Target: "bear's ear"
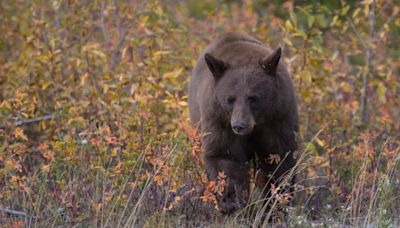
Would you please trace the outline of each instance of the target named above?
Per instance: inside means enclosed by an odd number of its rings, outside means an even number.
[[[266,73],[272,76],[275,76],[278,65],[281,55],[281,47],[280,47],[271,54],[260,60],[260,66],[264,69]]]
[[[206,53],[204,57],[208,67],[211,72],[215,78],[216,79],[217,79],[221,78],[223,74],[228,67],[228,65],[222,61],[220,60],[219,60],[210,54],[208,53]]]

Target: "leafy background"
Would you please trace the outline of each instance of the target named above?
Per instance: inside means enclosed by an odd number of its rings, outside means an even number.
[[[231,219],[217,213],[202,166],[199,134],[188,125],[186,85],[197,57],[213,38],[227,31],[247,32],[272,47],[283,46],[284,60],[290,70],[298,94],[301,119],[300,141],[302,158],[295,203],[287,207],[288,215],[272,222],[292,226],[365,226],[371,224],[381,227],[399,226],[400,180],[399,164],[400,124],[400,47],[400,2],[396,0],[334,1],[285,1],[281,0],[229,1],[210,0],[164,1],[91,1],[85,0],[51,1],[5,0],[0,5],[0,225],[16,227],[31,226],[92,226],[109,227],[137,225],[141,227],[170,226],[255,226],[263,224],[248,213],[239,213]]]

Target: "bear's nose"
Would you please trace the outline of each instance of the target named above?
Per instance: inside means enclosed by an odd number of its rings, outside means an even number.
[[[243,123],[237,123],[233,125],[232,128],[233,129],[235,133],[240,133],[244,131],[246,128],[247,130],[247,125]]]

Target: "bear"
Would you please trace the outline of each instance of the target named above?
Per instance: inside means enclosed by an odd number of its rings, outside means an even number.
[[[218,205],[221,212],[229,214],[246,204],[249,187],[249,164],[256,159],[257,169],[261,171],[264,177],[268,177],[273,181],[278,181],[295,166],[297,161],[294,154],[298,147],[296,137],[299,129],[297,103],[297,99],[291,77],[287,68],[280,60],[282,51],[280,47],[273,51],[258,40],[246,34],[237,32],[230,32],[217,37],[205,50],[198,59],[191,75],[188,87],[188,104],[191,124],[198,126],[201,133],[201,141],[204,152],[203,156],[204,166],[208,180],[216,181],[220,172],[225,174],[227,183],[222,197],[218,197]],[[281,160],[279,164],[268,162],[269,156],[278,154]],[[271,186],[265,186],[268,190]]]

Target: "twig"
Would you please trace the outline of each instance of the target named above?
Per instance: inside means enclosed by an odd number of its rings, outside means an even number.
[[[115,67],[120,62],[121,58],[120,54],[120,50],[122,47],[125,41],[126,35],[128,34],[129,28],[126,28],[122,27],[122,25],[127,18],[126,19],[126,15],[121,21],[119,17],[119,8],[115,0],[112,1],[115,9],[115,15],[116,25],[118,33],[118,41],[115,46],[113,51],[112,58],[112,67]]]
[[[101,28],[103,35],[104,38],[106,42],[107,44],[109,40],[109,38],[106,27],[104,14],[105,8],[105,4],[106,4],[103,0],[101,3],[100,15],[101,13]]]
[[[368,13],[369,24],[368,43],[367,48],[365,54],[365,71],[363,75],[362,81],[361,98],[361,122],[364,127],[367,123],[369,118],[368,107],[368,87],[370,74],[371,62],[371,45],[373,41],[374,28],[375,24],[375,11],[376,1],[373,1],[370,6]]]
[[[383,24],[383,25],[387,24],[390,24],[398,15],[400,11],[399,7],[398,9],[397,7],[394,13],[393,11],[393,13]],[[381,29],[376,33],[377,35],[381,33],[384,28],[384,26],[381,27],[383,28],[379,28]]]
[[[10,216],[19,217],[31,218],[36,219],[36,217],[32,215],[28,215],[27,213],[19,211],[9,209],[5,208],[5,209],[0,208],[0,212],[4,212],[2,213],[6,214]]]
[[[27,124],[31,123],[38,122],[45,120],[52,119],[54,117],[53,114],[50,114],[46,115],[38,117],[22,120],[15,122],[14,125],[16,127]],[[6,125],[0,125],[0,129],[5,129],[6,127]]]
[[[355,27],[350,17],[346,16],[351,28],[359,40],[362,45],[364,49],[365,57],[364,55],[365,65],[365,69],[362,75],[362,84],[360,102],[361,104],[360,107],[361,123],[364,127],[368,121],[368,88],[370,72],[371,62],[371,43],[373,42],[373,38],[375,22],[375,11],[376,1],[373,1],[370,6],[368,13],[369,30],[367,38],[367,44]]]
[[[113,66],[116,66],[120,61],[120,50],[123,45],[125,41],[126,36],[128,33],[128,29],[123,29],[125,30],[119,31],[120,36],[119,39],[119,40],[115,48],[113,53],[112,62]]]
[[[389,6],[392,1],[393,0],[387,0],[383,6],[381,8],[376,16],[378,19],[379,17],[383,11],[385,11],[388,6]]]
[[[355,27],[350,17],[348,16],[347,15],[347,20],[349,23],[351,28],[355,34],[362,45],[364,49],[368,49],[368,47],[364,40],[361,36],[360,34]]]

